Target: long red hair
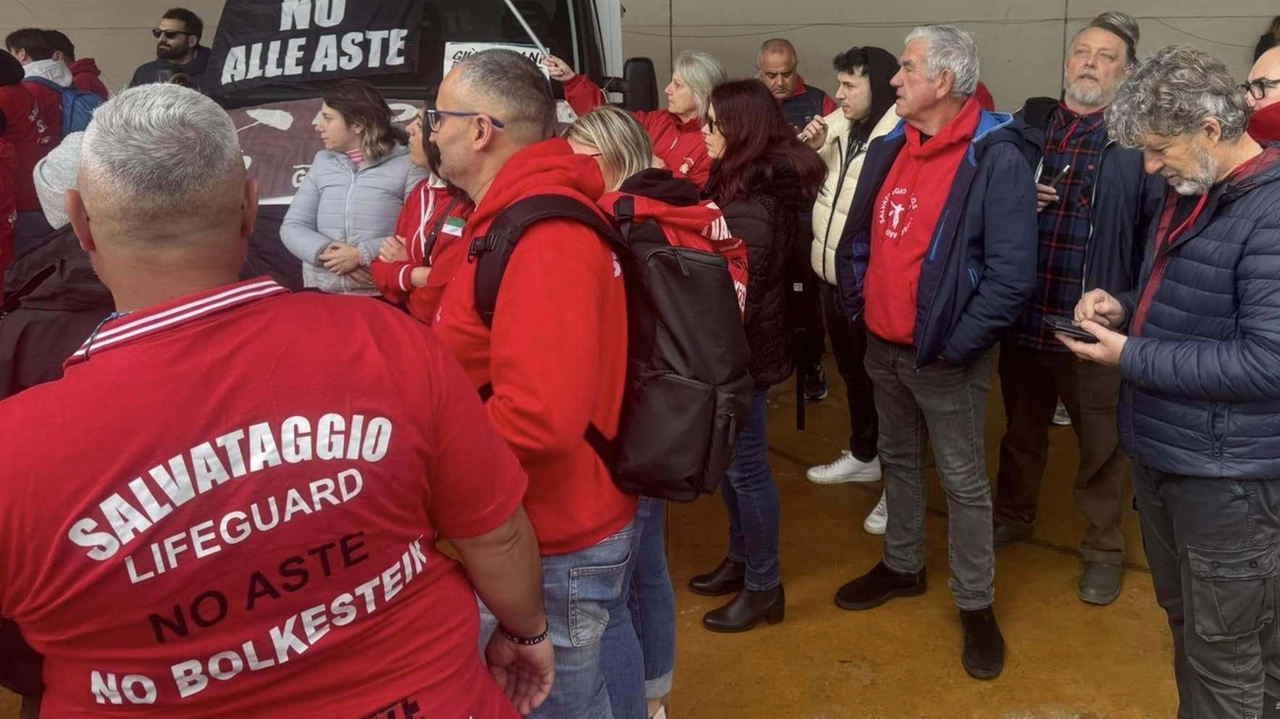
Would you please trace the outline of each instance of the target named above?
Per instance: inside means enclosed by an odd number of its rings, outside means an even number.
[[[826,175],[825,165],[816,152],[797,139],[796,132],[787,120],[779,104],[762,82],[751,79],[725,82],[717,86],[711,94],[710,103],[714,109],[716,126],[725,138],[723,156],[717,161],[714,199],[723,206],[748,195],[752,187],[769,186],[773,195],[795,195],[800,204],[812,204]],[[775,184],[780,159],[785,161],[800,179],[796,188]],[[796,178],[786,178],[786,186],[794,182]]]

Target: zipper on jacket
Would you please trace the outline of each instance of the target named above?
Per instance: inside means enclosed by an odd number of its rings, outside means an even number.
[[[841,170],[833,196],[832,205],[823,239],[823,250],[820,258],[822,269],[823,280],[829,284],[833,284],[833,280],[826,277],[827,255],[829,244],[830,233],[839,202],[840,195],[850,166],[859,153],[855,149],[854,136],[850,135],[849,147],[850,151],[847,161],[844,155],[845,151],[841,145],[837,144],[837,148],[840,153],[840,160]],[[861,149],[862,143],[857,142],[857,150]]]
[[[350,176],[350,181],[344,202],[344,237],[342,241],[354,245],[354,243],[347,242],[347,238],[352,236],[351,219],[352,201],[355,193],[357,180],[360,171],[348,157],[347,159],[351,166],[349,170]],[[351,289],[348,284],[348,278],[345,274],[340,277],[342,291],[344,294]]]

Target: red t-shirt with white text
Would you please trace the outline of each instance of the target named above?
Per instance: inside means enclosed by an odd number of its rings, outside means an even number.
[[[29,643],[46,657],[44,715],[59,717],[378,717],[382,719],[512,719],[518,715],[480,663],[476,598],[460,566],[435,549],[438,535],[466,539],[494,530],[517,510],[527,479],[456,363],[424,327],[382,303],[360,298],[291,293],[265,278],[194,295],[110,321],[69,361],[65,377],[0,403],[0,613],[17,622]]]

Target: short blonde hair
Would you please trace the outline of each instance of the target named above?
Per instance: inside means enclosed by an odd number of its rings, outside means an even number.
[[[629,112],[610,106],[602,106],[582,116],[565,134],[566,140],[593,147],[600,151],[603,163],[614,172],[616,179],[608,191],[617,191],[625,180],[651,167],[654,154],[652,144],[646,132]]]

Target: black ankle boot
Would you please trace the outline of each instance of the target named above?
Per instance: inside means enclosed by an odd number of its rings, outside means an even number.
[[[970,611],[960,610],[960,616],[964,632],[964,647],[962,659],[965,670],[974,678],[987,680],[994,679],[1000,675],[1003,669],[1005,644],[993,611],[989,606],[988,608]]]
[[[896,597],[920,596],[927,590],[926,575],[923,569],[917,574],[911,575],[897,573],[880,562],[869,573],[847,583],[838,590],[835,601],[840,608],[852,611],[865,610],[875,608]]]
[[[703,626],[710,631],[722,633],[733,633],[749,631],[763,618],[770,624],[776,624],[783,621],[785,613],[785,594],[781,584],[772,589],[763,591],[743,590],[729,603],[704,615]]]
[[[745,563],[739,562],[726,558],[716,569],[709,573],[695,576],[689,581],[689,588],[693,593],[705,596],[721,596],[743,591],[745,578]]]

